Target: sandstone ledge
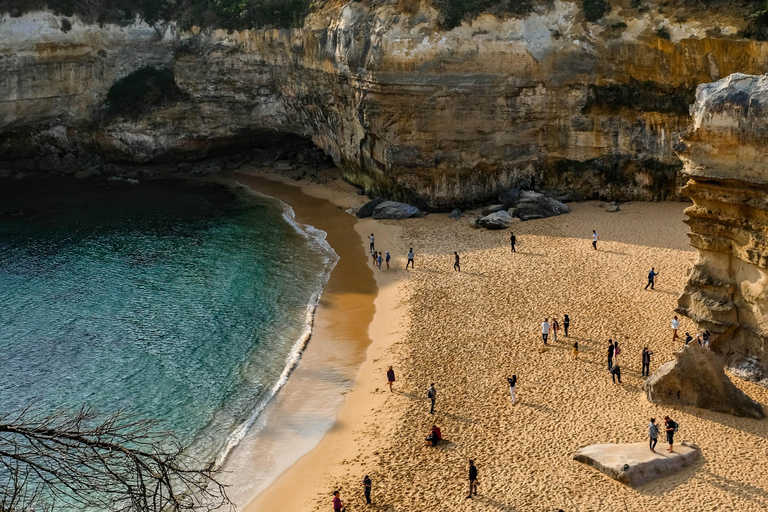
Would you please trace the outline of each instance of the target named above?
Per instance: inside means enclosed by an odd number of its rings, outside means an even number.
[[[599,444],[587,446],[580,449],[573,456],[574,460],[584,463],[602,472],[612,478],[631,487],[637,487],[647,482],[676,472],[691,464],[699,456],[699,449],[696,445],[684,443],[675,446],[675,452],[671,453],[666,452],[666,444],[660,443],[655,454],[651,452],[647,442],[627,444]]]

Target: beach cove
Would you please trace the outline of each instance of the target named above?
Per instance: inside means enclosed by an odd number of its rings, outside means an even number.
[[[254,499],[244,510],[330,510],[331,492],[339,489],[350,510],[365,509],[361,480],[367,473],[373,480],[373,507],[377,510],[622,510],[639,510],[676,502],[688,510],[759,510],[768,505],[768,481],[760,472],[768,451],[768,428],[761,422],[688,407],[658,406],[647,401],[641,388],[640,351],[646,345],[654,352],[650,371],[669,360],[682,343],[672,341],[669,320],[695,254],[687,243],[682,202],[623,204],[620,212],[608,213],[595,202],[571,203],[572,214],[514,225],[519,253],[510,254],[507,232],[473,230],[465,219],[453,220],[443,213],[404,221],[357,220],[358,243],[367,254],[367,235],[375,232],[377,249],[392,252],[392,271],[373,271],[379,288],[366,356],[334,424],[322,440]],[[662,418],[669,413],[681,424],[680,440],[695,442],[704,456],[680,473],[632,490],[572,460],[573,451],[593,443],[643,441],[648,417]],[[322,184],[270,176],[346,208],[366,201],[335,180]],[[571,337],[541,351],[540,321],[567,313],[571,319]],[[623,385],[613,384],[606,369],[604,347],[610,337],[622,345]],[[480,472],[479,495],[469,504],[465,501],[467,460],[473,457]],[[764,405],[768,400],[768,389],[734,378],[736,385]],[[423,440],[434,422],[449,441],[436,449],[425,447]],[[518,405],[511,406],[505,379],[515,373],[518,377]],[[655,291],[644,291],[645,273],[653,265],[661,272]],[[434,381],[438,390],[436,413],[430,416],[426,388]],[[387,391],[385,371],[391,363],[397,374],[394,394]],[[405,272],[405,254],[412,245],[416,254],[416,270]],[[452,271],[453,250],[462,255],[462,272]],[[594,228],[600,235],[599,251],[593,251],[589,236]],[[579,342],[580,360],[572,360],[572,341]],[[681,331],[694,330],[692,322],[683,318]]]

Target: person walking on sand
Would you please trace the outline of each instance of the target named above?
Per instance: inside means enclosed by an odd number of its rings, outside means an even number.
[[[477,495],[477,483],[478,471],[474,463],[470,458],[469,463],[469,494],[465,499],[471,499],[473,495]]]
[[[508,383],[510,387],[510,394],[511,396],[510,401],[514,404],[512,405],[516,404],[516,396],[515,394],[516,390],[516,386],[517,378],[514,374],[511,378],[507,378]]]
[[[616,383],[617,378],[620,385],[622,383],[621,378],[621,371],[620,367],[617,362],[613,367],[612,366],[611,372],[613,383]]]
[[[333,508],[334,512],[345,512],[346,509],[343,505],[342,500],[341,502],[339,491],[335,491],[334,490],[332,504],[333,502]]]
[[[510,232],[510,238],[511,248],[511,252],[515,253],[516,251],[515,244],[516,246],[516,237],[514,234],[514,232]]]
[[[378,266],[378,268],[381,272],[382,268],[382,264],[383,260],[381,252],[378,252],[377,262]]]
[[[617,341],[615,342],[614,343],[614,360],[615,364],[618,364],[618,361],[621,350]]]
[[[547,342],[548,336],[551,326],[548,321],[548,318],[545,318],[545,319],[541,326],[542,328],[542,336],[544,345],[547,345]]]
[[[434,414],[434,410],[436,397],[436,392],[435,385],[433,382],[431,385],[430,383],[430,387],[428,390],[428,397],[431,401],[431,403],[430,414]]]
[[[644,347],[642,351],[642,376],[648,377],[649,375],[650,359],[653,352],[649,351],[648,347]]]
[[[609,339],[608,344],[607,364],[609,373],[611,371],[613,364],[614,348],[613,341]]]
[[[389,368],[386,373],[388,383],[391,393],[393,390],[393,384],[395,381],[395,374],[392,366],[389,366]]]
[[[414,266],[414,255],[413,250],[411,247],[407,255],[407,261],[406,270],[407,270],[409,266],[409,264],[413,270]]]
[[[597,250],[598,234],[597,236],[596,230],[593,230],[592,237],[592,245],[594,250]]]
[[[655,418],[651,418],[648,426],[649,434],[649,446],[651,452],[655,453],[655,447],[658,441],[659,429],[655,422]]]
[[[377,266],[377,253],[375,252],[373,252],[371,253],[372,257],[372,262],[374,267]]]
[[[556,318],[553,318],[553,321],[551,325],[551,329],[553,334],[553,341],[557,343],[557,335],[560,328],[560,327],[559,323]]]
[[[375,252],[375,238],[373,233],[370,233],[372,234],[368,237],[370,242],[369,247],[369,252]]]
[[[665,427],[667,439],[669,446],[668,452],[673,452],[673,448],[674,436],[678,428],[678,426],[676,422],[672,420],[669,416],[665,416]]]
[[[459,271],[460,271],[460,258],[457,252],[454,252],[455,257],[454,270]]]
[[[573,357],[576,361],[578,359],[579,351],[578,346],[578,342],[574,342],[573,347]]]
[[[364,492],[365,497],[367,506],[372,504],[371,499],[371,492],[372,482],[369,476],[370,475],[365,475],[363,482]]]
[[[678,337],[678,331],[680,322],[679,321],[677,316],[674,316],[672,320],[671,321],[671,327],[673,331],[673,336],[672,341],[674,341],[679,338]]]
[[[569,317],[569,315],[565,314],[564,317],[563,325],[565,337],[568,338],[568,331],[570,322]]]
[[[655,283],[655,279],[659,274],[656,272],[654,267],[653,266],[648,275],[648,282],[645,288],[645,290],[647,290],[649,285],[653,291],[654,289]]]

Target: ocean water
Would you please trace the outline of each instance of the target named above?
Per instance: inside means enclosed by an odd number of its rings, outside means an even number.
[[[201,458],[222,457],[236,444],[286,378],[308,337],[313,309],[337,257],[319,232],[296,225],[283,204],[216,184],[172,179],[146,181],[138,185],[112,181],[88,182],[49,178],[38,181],[4,182],[0,188],[0,375],[0,413],[16,410],[35,402],[35,409],[51,410],[89,405],[106,415],[120,409],[143,417],[159,419]]]

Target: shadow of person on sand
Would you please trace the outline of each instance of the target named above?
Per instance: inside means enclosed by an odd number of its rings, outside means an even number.
[[[498,510],[505,512],[520,512],[519,510],[508,504],[503,503],[488,497],[478,494],[474,499],[487,504]]]
[[[530,402],[518,400],[516,405],[527,407],[543,412],[551,414],[554,410],[546,406]]]

